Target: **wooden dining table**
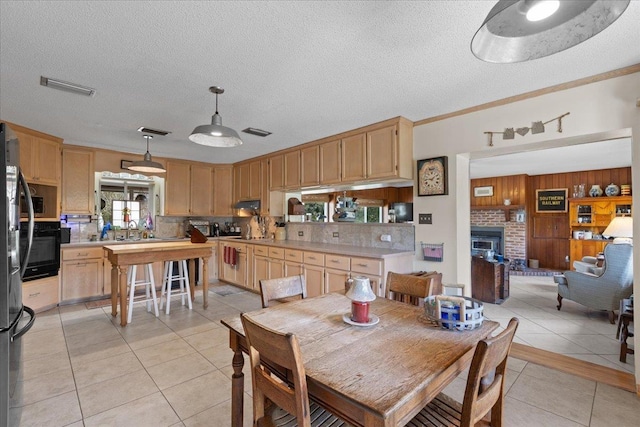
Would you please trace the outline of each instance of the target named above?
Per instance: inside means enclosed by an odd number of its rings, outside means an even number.
[[[313,298],[295,301],[248,313],[252,319],[271,329],[294,334],[298,337],[305,369],[310,397],[324,407],[355,426],[378,427],[402,426],[412,418],[454,379],[469,366],[477,342],[491,335],[500,324],[485,320],[479,328],[466,331],[447,330],[432,324],[425,318],[423,308],[382,298],[372,302],[369,312],[379,317],[379,323],[372,326],[355,326],[345,322],[342,316],[350,311],[351,301],[342,294],[332,293]],[[230,346],[234,353],[232,361],[232,427],[243,426],[244,361],[243,352],[247,353],[247,343],[239,315],[221,320],[230,332]],[[291,380],[290,372],[280,371],[285,380]]]
[[[200,257],[203,261],[202,279],[203,287],[203,307],[208,308],[208,274],[207,267],[208,261],[212,254],[212,250],[217,244],[216,242],[194,243],[187,241],[171,241],[167,242],[141,243],[109,245],[103,247],[112,266],[111,275],[111,290],[112,316],[117,316],[118,292],[120,297],[120,323],[123,327],[127,325],[127,270],[133,265],[139,265],[161,261],[170,261],[189,260],[189,271],[195,272],[195,259]],[[189,274],[191,297],[194,300],[195,284],[195,274]]]

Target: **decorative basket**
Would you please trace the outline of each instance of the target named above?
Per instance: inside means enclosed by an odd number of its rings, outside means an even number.
[[[439,325],[444,329],[457,330],[472,330],[481,326],[484,320],[483,313],[483,303],[473,298],[459,296],[437,295],[425,298],[425,315],[430,321]]]

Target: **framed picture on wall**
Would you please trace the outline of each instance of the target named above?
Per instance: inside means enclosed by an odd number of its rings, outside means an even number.
[[[423,196],[448,195],[448,175],[447,156],[438,157],[420,160],[417,163],[418,196]]]
[[[567,212],[567,205],[568,189],[540,189],[536,190],[536,213],[563,213]]]

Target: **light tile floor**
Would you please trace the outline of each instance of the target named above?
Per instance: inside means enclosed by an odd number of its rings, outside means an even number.
[[[223,284],[210,292],[210,304],[207,310],[201,308],[201,295],[197,295],[194,310],[189,311],[174,300],[170,316],[162,313],[158,319],[139,305],[134,308],[133,323],[122,329],[110,315],[110,308],[87,309],[85,304],[61,307],[39,314],[33,329],[24,338],[24,401],[10,412],[10,426],[230,426],[230,379],[232,372],[227,330],[218,322],[222,318],[260,308],[259,296]],[[640,400],[636,395],[605,385],[511,358],[506,381],[505,426],[637,426],[640,419]],[[586,310],[567,301],[559,314],[553,304],[555,296],[550,278],[512,277],[511,298],[500,306],[486,305],[486,315],[504,324],[514,314],[522,321],[516,340],[620,368],[613,347],[617,347],[614,328],[606,323],[606,316]],[[445,392],[462,401],[466,375],[461,375],[448,386]],[[245,426],[251,426],[250,376],[245,377]],[[631,365],[622,368],[633,370]]]

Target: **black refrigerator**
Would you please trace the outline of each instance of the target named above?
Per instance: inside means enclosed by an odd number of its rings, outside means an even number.
[[[2,241],[0,245],[0,404],[0,427],[10,426],[10,405],[14,407],[11,420],[19,422],[20,417],[19,413],[22,399],[21,392],[22,349],[21,338],[31,327],[35,319],[34,311],[22,305],[22,276],[26,267],[33,238],[34,215],[29,189],[19,168],[19,143],[13,131],[4,123],[0,123],[0,141],[2,148],[0,155],[0,164],[4,164],[6,171],[5,175],[0,174],[0,191],[4,193],[4,204],[0,210],[0,220],[4,225],[0,233]],[[24,194],[28,212],[27,233],[27,244],[22,254],[19,246],[20,210],[20,194]]]

